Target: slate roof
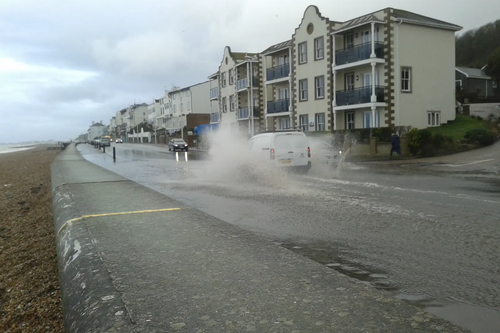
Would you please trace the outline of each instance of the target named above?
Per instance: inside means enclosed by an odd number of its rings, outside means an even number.
[[[408,11],[390,8],[386,8],[385,10],[393,10],[392,16],[404,23],[420,25],[433,27],[451,30],[458,31],[463,28],[460,26],[443,21],[435,19],[411,12]],[[372,22],[381,23],[385,22],[375,17],[373,13],[370,13],[354,19],[347,21],[343,23],[341,28],[334,31],[333,34],[339,33],[345,31],[361,26],[365,25]]]
[[[352,29],[372,22],[383,23],[385,22],[377,18],[372,14],[368,14],[363,16],[362,16],[346,22],[343,24],[342,28],[339,29],[334,31],[333,33],[336,33]]]
[[[460,72],[466,76],[468,78],[484,79],[487,80],[492,78],[486,74],[482,69],[471,68],[461,67],[456,67],[456,70]]]
[[[269,54],[285,49],[290,48],[292,45],[292,39],[285,41],[274,45],[269,47],[260,53],[265,54]]]
[[[410,12],[404,10],[394,9],[393,12],[393,16],[400,19],[404,22],[424,25],[436,27],[440,27],[446,29],[457,31],[461,30],[463,28],[460,26],[443,21],[435,19],[418,14]]]

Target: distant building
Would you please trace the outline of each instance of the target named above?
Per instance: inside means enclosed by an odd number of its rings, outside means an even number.
[[[101,123],[100,122],[94,123],[93,121],[93,124],[89,127],[87,136],[88,138],[88,140],[92,140],[97,139],[107,134],[107,127]]]
[[[498,90],[497,82],[485,73],[484,67],[480,69],[461,67],[455,67],[455,75],[457,95],[461,97],[461,102],[465,102],[462,100],[465,98],[472,102],[478,100],[494,97]]]

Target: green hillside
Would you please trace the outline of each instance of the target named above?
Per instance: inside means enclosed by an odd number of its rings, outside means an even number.
[[[476,29],[470,30],[456,37],[456,66],[477,68],[481,68],[488,63],[488,59],[496,49],[500,48],[500,19]]]

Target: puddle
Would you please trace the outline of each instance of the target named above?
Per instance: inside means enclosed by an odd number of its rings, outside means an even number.
[[[285,243],[280,243],[281,246],[337,271],[348,276],[367,283],[378,289],[389,291],[399,290],[395,282],[391,280],[382,272],[374,272],[374,271],[349,262],[344,259],[340,256],[339,251],[331,246],[321,245],[295,244],[283,242]]]
[[[430,306],[425,308],[426,311],[437,316],[445,319],[453,323],[476,333],[489,333],[500,332],[500,312],[496,310],[474,305],[458,303],[439,306]]]
[[[457,302],[447,304],[439,301],[426,294],[408,294],[401,291],[396,283],[389,278],[384,272],[376,272],[371,269],[349,262],[342,257],[341,252],[337,247],[327,244],[309,244],[298,242],[279,242],[277,244],[292,251],[346,275],[361,281],[378,289],[391,292],[396,298],[423,309],[428,312],[475,333],[500,333],[500,311],[485,307]]]

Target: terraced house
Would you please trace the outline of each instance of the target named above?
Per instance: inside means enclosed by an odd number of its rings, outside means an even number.
[[[340,24],[336,24],[331,34],[332,47],[335,52],[332,65],[333,98],[332,102],[333,116],[333,129],[346,129],[399,126],[409,126],[420,128],[439,125],[455,119],[454,71],[455,61],[455,32],[461,29],[459,26],[398,9],[388,8],[380,11],[362,16]]]
[[[215,123],[220,122],[221,128],[228,129],[232,132],[250,135],[259,131],[259,121],[261,112],[260,94],[260,64],[258,54],[238,52],[234,52],[227,46],[224,50],[223,58],[221,64],[217,73],[208,77],[211,83],[210,96],[210,100],[218,100],[219,104],[219,116],[212,110],[211,119],[211,123]],[[217,80],[218,84],[215,87],[212,82]]]
[[[231,52],[229,47],[225,48],[223,60],[218,72],[210,77],[218,94],[210,97],[219,100],[219,111],[212,111],[212,121],[244,133],[250,133],[262,130],[299,128],[303,131],[329,131],[383,127],[406,126],[421,128],[439,125],[455,119],[455,32],[461,30],[459,26],[399,9],[388,8],[344,22],[332,21],[322,15],[316,6],[308,6],[291,39],[269,47],[257,55]],[[252,114],[246,108],[254,108],[254,123],[257,118],[259,126],[252,131],[248,120]],[[259,76],[251,81],[247,78]]]

